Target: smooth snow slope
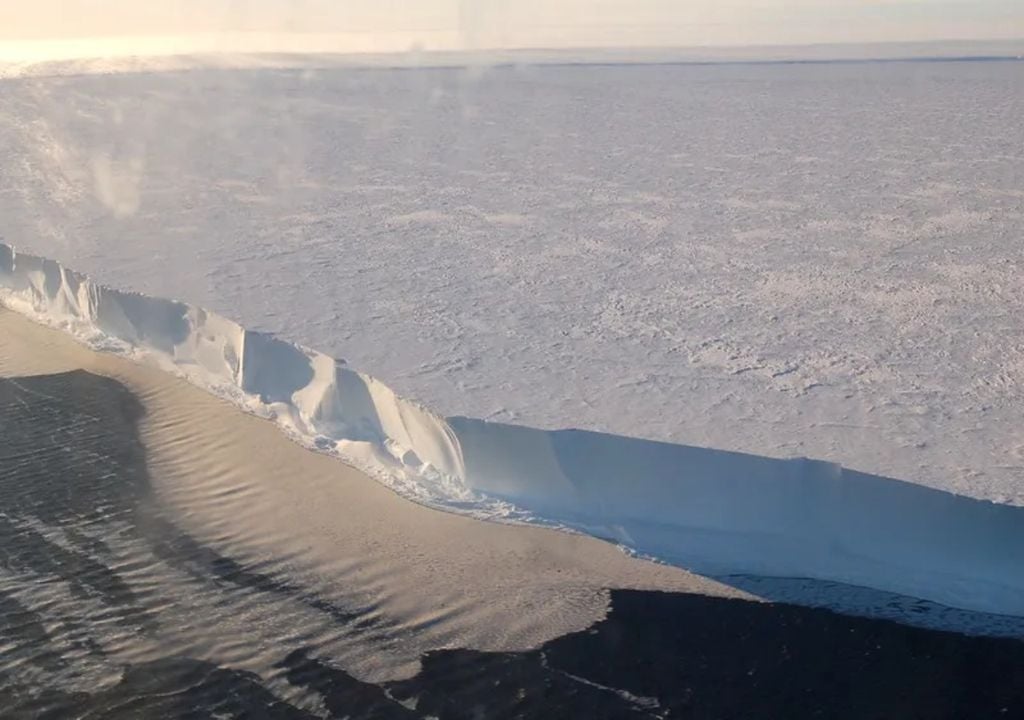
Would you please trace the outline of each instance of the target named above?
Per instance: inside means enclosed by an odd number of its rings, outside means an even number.
[[[415,500],[484,517],[509,517],[507,501],[533,517],[592,532],[703,573],[804,577],[866,586],[983,612],[1024,615],[1024,578],[1019,563],[1024,554],[1024,508],[975,500],[809,460],[781,460],[581,431],[546,431],[461,417],[445,418],[399,396],[377,380],[327,356],[242,327],[229,320],[190,305],[108,289],[50,260],[19,253],[0,243],[0,300],[12,309],[66,329],[95,346],[148,358],[276,423],[298,440],[351,461]]]

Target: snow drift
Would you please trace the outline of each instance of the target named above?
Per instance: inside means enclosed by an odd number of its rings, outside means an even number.
[[[94,347],[150,361],[277,423],[288,435],[321,452],[335,453],[412,500],[489,519],[538,521],[582,530],[704,574],[802,577],[853,584],[914,596],[969,610],[1024,616],[1024,508],[987,502],[806,459],[785,460],[574,430],[547,431],[460,417],[445,418],[391,391],[386,385],[336,359],[242,327],[226,318],[190,305],[107,288],[51,260],[21,253],[0,243],[0,301],[9,308],[69,332]]]

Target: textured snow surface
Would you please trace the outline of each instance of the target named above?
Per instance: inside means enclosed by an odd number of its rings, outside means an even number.
[[[812,578],[900,593],[974,611],[1024,616],[1024,576],[1018,563],[1024,554],[1024,508],[977,500],[811,460],[782,460],[584,431],[547,431],[460,417],[446,418],[396,395],[382,383],[327,356],[242,327],[217,315],[183,303],[105,288],[51,260],[22,254],[0,243],[0,303],[34,318],[66,329],[92,346],[152,361],[276,423],[291,436],[313,448],[341,456],[408,497],[427,504],[487,518],[546,521],[587,531],[705,574]]]
[[[1024,228],[1024,64],[924,62],[858,65],[554,67],[453,70],[230,70],[21,79],[0,81],[0,214],[4,239],[26,251],[60,259],[110,285],[188,301],[350,362],[440,412],[550,428],[573,427],[778,457],[801,455],[974,496],[1024,505],[1024,300],[1022,232]]]
[[[1024,212],[1020,64],[919,64],[873,66],[537,68],[518,71],[220,72],[6,81],[1,88],[4,235],[9,242],[68,262],[111,284],[196,302],[372,370],[402,392],[446,412],[552,427],[577,427],[782,456],[798,453],[932,485],[1020,502],[1024,451],[1020,390],[1024,364],[1020,238]]]

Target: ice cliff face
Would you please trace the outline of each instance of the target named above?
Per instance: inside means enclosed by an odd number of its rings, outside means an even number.
[[[20,253],[0,243],[0,301],[10,309],[65,330],[91,346],[153,363],[278,424],[288,435],[314,449],[339,456],[414,501],[487,519],[533,521],[581,530],[704,574],[811,578],[859,585],[912,596],[970,610],[1024,616],[1024,508],[987,502],[806,459],[785,460],[574,430],[549,431],[460,417],[446,418],[398,395],[379,380],[348,367],[344,361],[247,329],[228,319],[187,304],[106,288],[52,260]]]

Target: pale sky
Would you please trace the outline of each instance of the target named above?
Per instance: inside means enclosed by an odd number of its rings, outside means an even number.
[[[0,0],[0,41],[30,41],[121,36],[178,36],[250,33],[267,37],[279,34],[333,34],[350,39],[353,49],[403,50],[413,46],[436,49],[609,46],[676,46],[805,44],[810,43],[976,39],[1018,39],[1024,37],[1024,0]]]

